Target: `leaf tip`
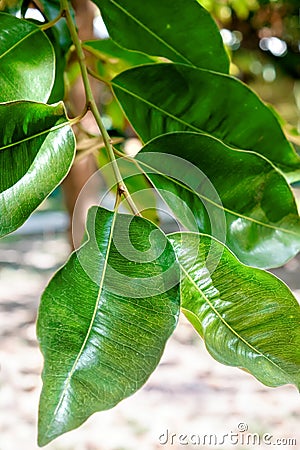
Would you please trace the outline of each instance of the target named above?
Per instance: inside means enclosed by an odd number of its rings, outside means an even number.
[[[38,447],[40,447],[40,448],[45,446],[53,440],[54,439],[49,438],[46,434],[42,433],[39,429],[37,440]]]
[[[49,423],[44,423],[46,424],[39,424],[38,428],[38,432],[37,441],[38,447],[43,447],[47,445],[55,439],[63,434],[69,430],[62,430],[55,426],[56,427],[50,427]]]
[[[38,430],[37,441],[38,447],[43,447],[47,445],[68,430],[64,430],[60,425],[57,420],[53,419],[53,414],[49,415],[50,411],[50,405],[46,405],[49,407],[47,409],[43,407],[43,401],[41,398],[40,403],[38,422]]]

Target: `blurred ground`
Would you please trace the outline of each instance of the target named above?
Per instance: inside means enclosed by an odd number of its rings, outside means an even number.
[[[159,366],[142,390],[119,404],[114,410],[96,414],[79,429],[65,435],[46,447],[50,450],[139,450],[211,448],[216,449],[245,449],[272,448],[293,449],[300,448],[300,398],[295,388],[288,386],[273,389],[265,387],[249,375],[237,369],[224,366],[214,361],[207,353],[203,345],[186,321],[182,320],[174,335],[169,341],[164,355]],[[40,294],[53,273],[65,260],[68,253],[68,245],[64,234],[58,231],[64,226],[64,217],[56,218],[56,234],[51,234],[46,226],[42,235],[23,234],[5,239],[0,243],[0,324],[0,450],[36,450],[36,421],[39,395],[41,387],[40,377],[42,362],[35,335],[35,320]],[[276,270],[277,274],[285,279],[300,298],[300,279],[299,275],[300,261],[295,259],[284,269]],[[273,435],[264,444],[254,445],[250,436],[254,433]],[[216,434],[217,444],[207,438],[205,445],[197,447],[194,434],[198,435],[201,443],[205,434]],[[240,430],[239,438],[228,436],[222,445],[222,435]]]

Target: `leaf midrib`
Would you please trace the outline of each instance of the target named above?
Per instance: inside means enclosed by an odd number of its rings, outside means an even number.
[[[194,67],[196,67],[190,60],[183,55],[177,50],[169,44],[166,41],[156,34],[137,18],[130,13],[120,5],[116,2],[113,0],[111,0],[112,5],[113,4],[118,8],[126,15],[135,22],[147,32],[157,40],[167,47],[168,49],[172,51],[190,65]],[[162,56],[164,55],[159,55]]]
[[[279,227],[266,223],[262,222],[258,220],[242,214],[231,210],[227,208],[222,205],[220,205],[209,198],[199,193],[195,192],[187,186],[181,183],[169,176],[163,173],[143,162],[139,160],[138,162],[146,167],[150,169],[157,174],[162,176],[173,183],[178,185],[182,188],[188,191],[192,194],[220,209],[239,218],[249,221],[261,226],[277,231],[281,231],[288,234],[295,236],[299,238],[299,234],[291,230]],[[142,172],[157,191],[165,202],[164,198],[160,192],[159,188],[156,188],[155,185],[148,174],[142,170]]]
[[[220,314],[205,294],[199,287],[179,261],[180,266],[185,275],[190,281],[194,286],[199,293],[210,308],[227,329],[255,353],[265,359],[277,369],[286,376],[286,372],[271,359],[265,355],[259,350],[254,347],[246,340],[233,328],[229,324]],[[192,312],[202,326],[201,321],[198,316],[198,315],[186,308],[182,307],[182,310],[184,310]],[[203,337],[205,342],[204,335]]]
[[[64,121],[59,124],[40,132],[35,134],[33,134],[18,141],[14,142],[13,142],[2,147],[0,147],[0,152],[3,151],[7,150],[9,148],[14,147],[28,141],[33,140],[37,138],[46,134],[48,134],[66,126],[70,125],[70,123],[66,120]]]
[[[173,115],[167,111],[152,103],[144,98],[141,97],[133,92],[128,90],[122,86],[113,82],[115,81],[113,79],[111,83],[114,87],[118,88],[127,94],[128,94],[133,97],[146,104],[152,108],[169,117],[177,122],[182,124],[187,127],[199,133],[199,131],[202,132],[204,131],[197,127],[196,127],[185,121]]]
[[[96,317],[103,288],[106,272],[111,245],[112,244],[114,228],[117,216],[117,212],[115,209],[111,224],[111,227],[108,239],[107,249],[103,266],[102,273],[97,296],[93,313],[86,335],[81,347],[69,373],[68,377],[66,381],[57,406],[53,414],[53,419],[49,424],[47,428],[49,429],[59,410],[63,401],[67,391],[69,388],[70,382],[76,369],[76,367],[83,353],[90,336]],[[87,245],[87,241],[85,245]]]
[[[7,54],[8,54],[16,48],[17,46],[22,44],[23,42],[34,34],[40,31],[40,29],[36,28],[38,29],[34,29],[29,33],[24,36],[24,37],[19,40],[13,45],[9,48],[3,53],[0,56],[0,60],[7,56]]]

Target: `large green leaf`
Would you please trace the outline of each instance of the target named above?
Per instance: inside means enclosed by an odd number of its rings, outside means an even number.
[[[62,103],[54,106],[30,102],[13,102],[0,105],[0,171],[1,175],[0,182],[0,237],[13,231],[23,224],[26,219],[60,182],[65,176],[73,160],[75,149],[75,142],[72,130],[66,117]]]
[[[180,64],[155,64],[130,69],[117,76],[112,82],[115,93],[130,121],[144,142],[167,132],[178,131],[203,131],[222,139],[225,143],[237,148],[255,151],[265,156],[281,169],[288,173],[290,180],[295,176],[299,178],[300,170],[300,159],[293,148],[285,137],[277,119],[267,106],[245,85],[233,77],[195,68]]]
[[[71,38],[66,21],[64,20],[60,20],[45,32],[49,38],[54,48],[56,64],[55,65],[55,81],[48,102],[50,104],[64,99],[64,72],[66,65],[66,55],[72,44]],[[46,22],[53,20],[60,14],[60,0],[39,0],[39,8],[44,17]],[[31,0],[27,0],[22,2],[22,15],[25,16],[27,10],[31,5]],[[72,15],[74,16],[72,7],[70,6]]]
[[[182,310],[204,340],[210,354],[221,363],[246,369],[264,384],[275,387],[284,384],[291,383],[300,388],[300,307],[287,286],[271,274],[258,269],[250,268],[240,263],[228,249],[208,236],[189,233],[169,235],[181,266],[183,278],[181,284]],[[195,247],[199,252],[195,256]]]
[[[1,12],[0,17],[0,83],[1,87],[0,94],[0,102],[20,100],[31,100],[41,102],[46,102],[49,98],[54,80],[55,66],[54,50],[47,36],[42,32],[38,26],[32,23]]]
[[[150,55],[166,57],[171,61],[185,63],[194,66],[227,73],[229,69],[229,60],[224,48],[218,28],[209,13],[195,0],[153,0],[149,2],[143,2],[139,0],[93,0],[99,7],[110,35],[118,44],[128,49],[144,52]]]
[[[119,46],[113,41],[109,39],[86,41],[83,44],[83,48],[91,53],[99,60],[98,67],[99,74],[105,79],[110,80],[119,73],[129,68],[154,62],[153,58],[139,52],[127,50]]]
[[[45,359],[39,417],[39,445],[45,445],[59,435],[80,425],[94,412],[110,408],[126,397],[132,394],[143,385],[158,363],[166,341],[176,326],[179,312],[179,271],[172,246],[161,231],[145,219],[111,212],[99,207],[92,207],[89,212],[87,226],[88,238],[79,251],[72,254],[68,262],[54,277],[43,294],[38,319],[38,336]]]
[[[185,132],[178,132],[161,136],[149,142],[136,157],[140,165],[165,201],[186,229],[211,234],[227,244],[243,263],[264,268],[280,266],[300,251],[300,219],[292,192],[285,179],[278,170],[265,159],[256,153],[232,149],[211,136]]]

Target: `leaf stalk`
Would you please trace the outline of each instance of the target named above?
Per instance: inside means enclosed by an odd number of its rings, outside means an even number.
[[[43,23],[43,24],[39,26],[41,27],[39,28],[43,31],[49,30],[48,29],[53,27],[64,15],[63,11],[61,11],[58,15],[57,17],[56,17],[52,20],[48,22]]]

